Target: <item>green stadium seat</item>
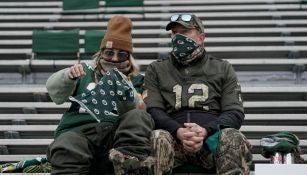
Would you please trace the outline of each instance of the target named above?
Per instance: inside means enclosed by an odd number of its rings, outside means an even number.
[[[63,0],[63,6],[62,6],[64,11],[69,10],[81,10],[94,9],[98,9],[99,7],[99,1],[101,0]]]
[[[300,9],[303,9],[303,4],[307,4],[307,0],[301,0],[300,3]]]
[[[78,28],[73,30],[63,31],[42,31],[34,30],[32,36],[32,50],[33,56],[31,57],[35,59],[60,60],[70,60],[79,59],[79,32]]]
[[[130,13],[143,14],[143,18],[144,16],[144,0],[105,0],[105,6],[106,8],[105,13],[110,13],[123,14]],[[108,7],[142,7],[142,9],[140,10],[128,10],[128,8],[124,10],[117,10],[107,11]]]
[[[100,47],[100,43],[105,34],[105,32],[103,31],[92,30],[88,30],[85,32],[84,41],[84,57],[83,55],[82,59],[90,59],[95,53],[99,51]]]
[[[143,6],[144,4],[144,0],[105,0],[106,6],[109,7],[118,7],[133,6]]]

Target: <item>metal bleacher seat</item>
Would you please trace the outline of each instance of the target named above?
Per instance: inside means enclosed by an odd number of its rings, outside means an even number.
[[[77,56],[72,60],[63,60],[61,56],[50,60],[30,59],[29,55],[36,51],[33,47],[35,43],[32,39],[36,35],[33,30],[67,32],[73,29],[79,29],[75,37],[81,60],[90,63],[90,57],[99,47],[100,41],[107,24],[107,20],[113,15],[105,12],[128,10],[125,14],[132,19],[134,26],[133,31],[134,55],[143,73],[149,63],[170,51],[170,38],[164,28],[170,16],[175,13],[194,13],[202,19],[205,26],[206,38],[206,50],[219,58],[227,60],[233,65],[238,75],[242,88],[246,117],[241,129],[253,146],[254,163],[268,163],[269,159],[262,158],[259,143],[261,137],[281,131],[289,131],[295,133],[301,140],[303,156],[307,160],[307,85],[307,75],[305,71],[307,64],[307,13],[305,4],[301,4],[301,0],[165,0],[144,0],[142,7],[133,6],[127,7],[108,7],[107,1],[99,1],[99,9],[74,12],[66,9],[63,0],[27,0],[19,1],[1,0],[0,5],[0,163],[13,162],[45,155],[46,146],[53,140],[53,132],[59,122],[61,115],[69,106],[69,102],[59,106],[52,103],[44,85],[47,77],[53,72],[77,63]],[[41,82],[23,81],[24,85],[7,83],[6,77],[14,73],[21,73],[25,75],[49,73]],[[188,169],[176,171],[195,173],[195,169]],[[137,13],[130,13],[141,9],[145,13],[141,14]]]

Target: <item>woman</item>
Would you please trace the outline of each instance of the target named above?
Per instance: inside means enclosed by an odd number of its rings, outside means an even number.
[[[48,146],[47,158],[52,166],[52,174],[102,174],[107,171],[108,167],[113,163],[116,174],[126,173],[132,169],[140,169],[142,162],[147,161],[150,153],[150,135],[153,128],[153,122],[150,116],[145,112],[138,108],[134,108],[120,115],[117,111],[113,111],[118,120],[114,120],[114,122],[106,121],[97,122],[85,109],[81,107],[76,103],[72,103],[70,108],[64,113],[55,133],[55,141]],[[133,49],[131,32],[132,28],[132,23],[129,18],[121,16],[114,16],[109,20],[106,34],[101,43],[101,50],[96,54],[92,64],[80,63],[59,71],[53,74],[47,81],[46,86],[51,99],[57,104],[62,104],[71,96],[79,96],[83,93],[87,93],[95,88],[102,77],[104,77],[105,73],[113,68],[117,68],[121,72],[134,84],[140,94],[142,90],[142,83],[143,77],[138,74],[138,68],[132,56]],[[140,166],[131,167],[132,164]]]

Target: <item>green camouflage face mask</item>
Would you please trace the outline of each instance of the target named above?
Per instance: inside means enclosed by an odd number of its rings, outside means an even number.
[[[172,40],[173,49],[172,52],[173,55],[180,64],[186,65],[191,62],[199,56],[202,52],[204,48],[199,45],[192,39],[188,37],[181,34],[176,34]]]

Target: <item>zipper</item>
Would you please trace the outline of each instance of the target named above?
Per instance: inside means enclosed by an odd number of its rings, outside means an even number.
[[[187,123],[190,123],[191,122],[190,117],[190,112],[188,112],[187,115]]]

